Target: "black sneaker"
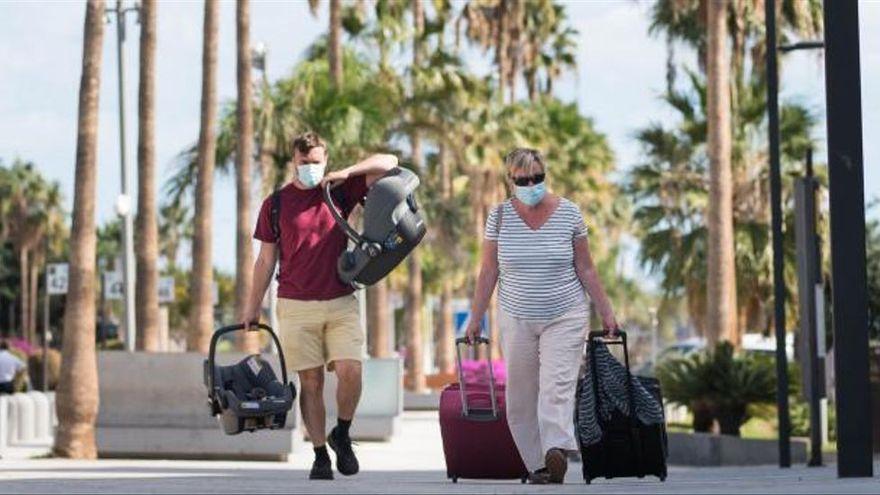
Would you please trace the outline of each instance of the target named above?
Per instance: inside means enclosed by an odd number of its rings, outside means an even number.
[[[327,441],[328,446],[336,453],[337,460],[336,462],[338,471],[345,476],[350,476],[359,473],[359,463],[352,449],[352,442],[349,436],[342,437],[337,434],[337,428],[334,428],[328,436]]]
[[[568,460],[564,451],[556,448],[548,450],[545,456],[545,464],[548,474],[548,481],[553,484],[560,484],[564,482],[564,480],[568,465]]]
[[[334,478],[332,467],[332,464],[329,459],[321,460],[316,459],[313,463],[309,477],[310,480],[333,480]]]

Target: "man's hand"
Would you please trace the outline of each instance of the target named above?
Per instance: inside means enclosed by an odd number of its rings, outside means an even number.
[[[245,329],[249,329],[255,324],[260,322],[261,312],[259,307],[255,310],[247,309],[244,314],[244,316],[241,323],[245,326]]]
[[[320,184],[322,188],[329,183],[331,184],[345,181],[349,178],[351,174],[348,169],[341,169],[343,170],[334,171],[326,174],[322,179]]]

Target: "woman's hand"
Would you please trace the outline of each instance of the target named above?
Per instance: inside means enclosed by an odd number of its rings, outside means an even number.
[[[603,330],[607,333],[609,337],[616,337],[620,329],[615,317],[612,314],[602,318],[603,322]]]
[[[469,322],[466,328],[465,335],[466,338],[469,343],[474,344],[481,335],[481,330],[480,321],[472,318]]]

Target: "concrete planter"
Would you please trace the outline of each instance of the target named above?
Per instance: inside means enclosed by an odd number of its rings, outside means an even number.
[[[96,431],[99,457],[191,459],[237,459],[286,461],[295,448],[296,408],[289,413],[285,429],[271,431],[267,430],[230,436],[223,434],[215,418],[211,417],[207,403],[207,392],[202,381],[204,356],[198,353],[135,353],[107,351],[98,353],[100,405]],[[245,354],[231,353],[218,355],[218,362],[228,364],[243,358]],[[267,356],[277,372],[278,368],[271,356]]]
[[[389,441],[399,429],[400,417],[403,411],[403,363],[401,358],[372,358],[363,360],[363,385],[361,397],[350,432],[352,439],[364,441]],[[327,433],[336,425],[337,414],[336,397],[337,381],[335,373],[329,372],[325,375],[324,398],[327,414]]]
[[[772,440],[744,439],[726,435],[717,435],[705,433],[668,433],[669,451],[668,463],[672,465],[701,466],[738,466],[769,465],[778,463],[778,441]],[[800,440],[792,440],[791,445],[792,464],[807,463],[807,442]]]

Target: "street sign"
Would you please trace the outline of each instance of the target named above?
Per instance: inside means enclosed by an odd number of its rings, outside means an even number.
[[[173,277],[160,277],[158,282],[158,302],[161,304],[174,302],[175,298],[175,282]]]
[[[59,295],[66,294],[68,289],[68,281],[69,267],[67,263],[54,263],[47,265],[46,280],[49,295]]]
[[[103,274],[104,278],[104,298],[110,300],[122,300],[124,297],[124,281],[121,273],[117,272],[106,272]]]

